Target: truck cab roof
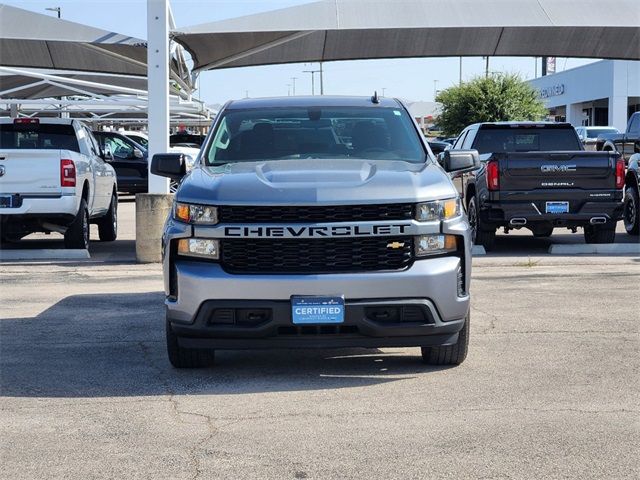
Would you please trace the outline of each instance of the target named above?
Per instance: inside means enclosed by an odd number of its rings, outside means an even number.
[[[363,96],[332,96],[321,95],[317,96],[293,96],[262,98],[250,98],[231,101],[225,105],[224,109],[232,110],[237,109],[272,108],[295,107],[384,107],[398,107],[402,106],[401,102],[397,99],[391,98],[378,97],[378,103],[373,102],[371,96],[367,97]]]

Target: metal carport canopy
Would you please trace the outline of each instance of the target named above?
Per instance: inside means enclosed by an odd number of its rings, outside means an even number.
[[[6,5],[0,3],[0,62],[1,66],[81,71],[146,76],[146,61],[147,53],[145,40],[103,30]]]
[[[550,56],[640,60],[640,11],[638,0],[399,0],[390,1],[369,0],[325,0],[298,6],[179,29],[171,35],[192,54],[195,71],[201,70],[259,65],[361,59],[445,56]]]

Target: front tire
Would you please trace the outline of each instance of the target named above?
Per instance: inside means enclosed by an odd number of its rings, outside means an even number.
[[[480,217],[478,208],[476,198],[472,197],[469,202],[468,207],[468,217],[471,228],[472,240],[473,244],[483,246],[487,252],[493,249],[495,245],[496,233],[495,228],[491,228],[484,225]]]
[[[97,223],[98,227],[100,241],[106,242],[111,241],[115,241],[117,237],[117,218],[118,198],[116,192],[113,192],[111,199],[109,210],[105,216],[99,219]]]
[[[463,328],[459,333],[458,339],[456,343],[452,345],[441,346],[421,347],[421,350],[423,363],[430,365],[461,365],[467,357],[470,331],[470,311],[465,320]]]
[[[626,232],[630,235],[638,235],[640,232],[640,215],[639,210],[640,204],[639,193],[636,187],[627,187],[625,190],[623,213],[623,219]]]
[[[614,243],[615,239],[615,224],[611,225],[588,225],[584,227],[584,232],[585,242],[588,244],[605,244]]]
[[[89,236],[90,232],[89,215],[86,201],[81,199],[78,213],[72,223],[68,227],[64,235],[65,248],[70,249],[89,249]]]
[[[215,351],[211,349],[192,349],[181,347],[178,341],[178,337],[173,331],[168,318],[166,321],[166,337],[167,349],[169,360],[173,367],[178,368],[203,368],[213,366],[215,361]]]

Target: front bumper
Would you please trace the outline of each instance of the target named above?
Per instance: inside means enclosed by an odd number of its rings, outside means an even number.
[[[245,300],[227,301],[210,300],[203,303],[193,322],[187,325],[169,320],[181,346],[189,348],[238,349],[281,348],[377,347],[398,347],[454,344],[464,324],[464,318],[446,322],[442,321],[432,302],[418,299],[379,299],[360,301],[346,301],[345,306],[345,322],[338,325],[294,325],[291,320],[290,301]],[[373,318],[371,312],[385,312],[393,309],[400,310],[405,309],[414,313],[409,316],[392,319]],[[216,313],[232,311],[245,313],[234,317]],[[419,320],[415,314],[416,310],[422,312]],[[252,319],[250,312],[257,312]]]

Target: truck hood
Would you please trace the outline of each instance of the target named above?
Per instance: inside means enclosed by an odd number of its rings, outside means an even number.
[[[231,163],[214,167],[197,167],[184,178],[176,195],[177,200],[190,203],[246,205],[339,204],[380,203],[407,203],[446,198],[458,195],[448,175],[437,165],[431,162],[417,164],[400,161],[387,161],[348,159],[325,160],[305,159]]]

